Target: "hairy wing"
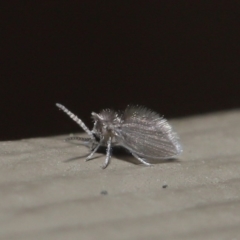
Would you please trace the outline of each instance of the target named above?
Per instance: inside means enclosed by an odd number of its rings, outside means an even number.
[[[179,143],[177,135],[173,132],[171,127],[168,123],[167,120],[161,117],[156,113],[146,108],[139,106],[129,106],[124,112],[121,117],[121,126],[119,135],[118,140],[120,144],[126,148],[142,157],[157,158],[170,158],[181,153],[182,151],[181,145]]]

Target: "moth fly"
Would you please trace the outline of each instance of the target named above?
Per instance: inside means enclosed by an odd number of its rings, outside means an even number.
[[[92,130],[89,130],[82,120],[80,119],[61,104],[58,103],[55,105],[72,118],[89,136],[89,138],[73,137],[68,139],[74,139],[79,141],[92,149],[92,151],[86,159],[86,161],[91,159],[100,146],[107,146],[105,164],[101,167],[104,169],[109,165],[111,157],[111,150],[113,146],[121,146],[129,150],[133,156],[143,164],[148,166],[151,165],[146,159],[168,159],[177,156],[182,152],[182,148],[179,142],[179,138],[167,121],[166,119],[162,117],[157,113],[149,109],[142,106],[129,106],[122,112],[118,112],[108,109],[102,110],[99,114],[92,112],[92,117],[94,121],[94,125]]]

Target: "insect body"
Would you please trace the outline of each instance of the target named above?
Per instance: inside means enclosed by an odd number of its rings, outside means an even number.
[[[179,142],[178,136],[173,131],[166,119],[165,119],[155,112],[144,107],[140,106],[129,106],[122,112],[118,112],[108,109],[103,110],[98,114],[93,112],[92,117],[94,121],[94,126],[92,130],[89,130],[83,122],[75,115],[62,105],[57,103],[56,105],[67,114],[76,122],[80,125],[83,130],[89,135],[89,138],[83,138],[75,137],[73,138],[81,141],[93,149],[92,151],[85,161],[91,159],[100,146],[106,146],[107,150],[105,162],[102,168],[106,168],[110,162],[112,146],[118,145],[128,149],[135,158],[145,165],[150,165],[146,160],[147,158],[154,159],[166,159],[174,157],[182,152],[182,148]]]

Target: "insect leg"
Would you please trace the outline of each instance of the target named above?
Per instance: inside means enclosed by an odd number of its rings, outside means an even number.
[[[142,163],[145,165],[150,166],[151,164],[145,161],[145,159],[139,157],[137,154],[133,153],[131,154]]]
[[[86,159],[85,161],[87,161],[91,159],[94,154],[98,149],[102,143],[102,142],[101,140],[98,144],[93,150],[90,154]]]
[[[80,125],[81,128],[93,139],[94,139],[94,137],[92,133],[83,122],[81,119],[80,119],[75,115],[71,112],[65,107],[62,105],[58,103],[56,103],[57,108],[58,107],[64,112],[68,115],[79,125]]]
[[[111,153],[112,147],[111,148],[112,143],[112,139],[110,136],[107,143],[107,150],[105,162],[103,166],[101,167],[104,169],[109,165],[111,157]]]

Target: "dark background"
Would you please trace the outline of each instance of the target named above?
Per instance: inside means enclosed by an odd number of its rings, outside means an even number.
[[[1,6],[1,54],[0,123],[0,140],[6,140],[74,132],[81,129],[54,105],[58,101],[78,115],[90,128],[91,124],[90,113],[105,108],[124,109],[128,103],[141,104],[153,109],[169,118],[178,117],[240,107],[239,84],[240,74],[239,1],[139,1],[47,1],[10,1]]]

